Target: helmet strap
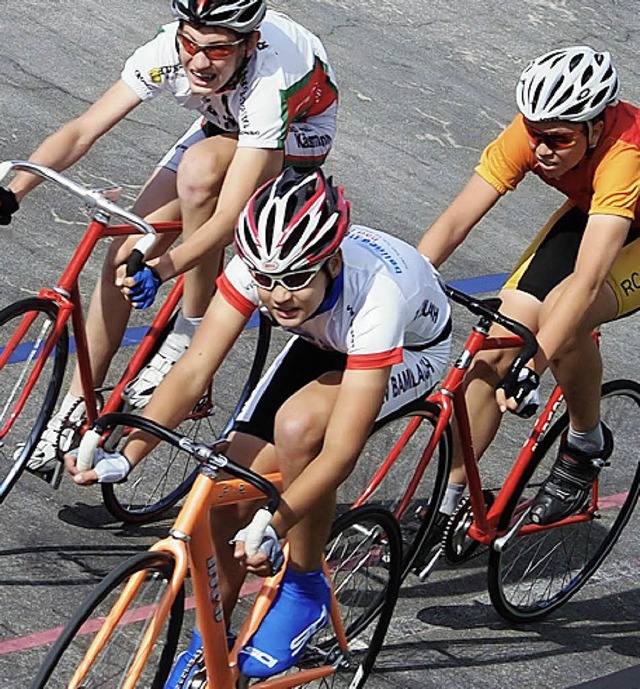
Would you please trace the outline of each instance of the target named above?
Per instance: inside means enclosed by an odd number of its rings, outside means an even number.
[[[310,320],[323,313],[330,310],[336,303],[343,292],[344,280],[344,266],[342,266],[336,276],[332,276],[327,264],[325,261],[321,269],[327,276],[327,283],[323,300],[317,309],[305,321]]]

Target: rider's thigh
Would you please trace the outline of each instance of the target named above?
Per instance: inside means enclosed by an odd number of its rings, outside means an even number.
[[[180,220],[180,209],[176,184],[176,173],[168,168],[157,167],[144,185],[132,209],[134,213],[152,222],[167,222]]]
[[[331,371],[323,374],[317,379],[310,382],[290,397],[280,408],[276,414],[274,428],[274,438],[280,454],[292,452],[297,455],[305,456],[308,461],[320,450],[325,433],[339,393],[343,372]]]
[[[277,471],[277,463],[274,445],[256,436],[249,433],[234,431],[230,436],[229,444],[225,450],[225,454],[236,462],[243,466],[251,468],[259,473],[264,474]]]
[[[498,296],[501,300],[500,312],[506,316],[511,318],[524,325],[535,333],[539,330],[540,316],[542,304],[536,297],[523,291],[515,289],[503,289]],[[517,353],[517,349],[497,349],[480,352],[475,358],[472,367],[472,377],[486,377],[492,374],[492,384],[501,379]],[[512,336],[513,334],[497,324],[493,324],[489,334],[494,337]]]
[[[177,196],[176,181],[176,173],[170,170],[157,167],[145,184],[132,209],[133,212],[151,222],[174,222],[180,220],[180,208]],[[116,268],[127,260],[133,248],[140,237],[136,235],[125,237],[115,238],[109,246],[103,266],[103,275],[109,280],[113,279]],[[153,250],[147,258],[162,255],[180,235],[180,232],[163,234],[159,237]]]

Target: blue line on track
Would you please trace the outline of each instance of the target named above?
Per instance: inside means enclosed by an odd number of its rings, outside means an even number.
[[[476,294],[492,292],[500,289],[509,273],[501,273],[453,281],[449,283],[454,287],[469,294]],[[137,346],[147,331],[147,327],[141,327],[127,328],[120,347]],[[24,343],[17,348],[8,363],[17,363],[26,359],[32,352],[32,343]],[[258,321],[257,313],[255,313],[247,324],[247,328],[257,327]],[[73,336],[70,340],[70,353],[75,353],[76,349]]]

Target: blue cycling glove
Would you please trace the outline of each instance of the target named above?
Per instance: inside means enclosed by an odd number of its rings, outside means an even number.
[[[11,190],[0,187],[0,225],[9,225],[13,214],[19,209],[19,204],[15,195]]]
[[[149,265],[145,265],[144,267],[133,275],[134,285],[129,288],[129,297],[131,301],[136,309],[145,309],[152,305],[162,281],[157,271]]]

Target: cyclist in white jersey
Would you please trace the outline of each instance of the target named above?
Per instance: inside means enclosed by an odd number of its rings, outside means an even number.
[[[154,39],[136,50],[126,62],[120,78],[91,108],[44,141],[29,159],[62,171],[80,159],[99,138],[143,102],[167,92],[182,106],[202,114],[164,156],[132,208],[150,221],[182,220],[185,242],[164,254],[176,237],[161,239],[154,253],[162,258],[125,281],[122,266],[135,240],[114,242],[110,247],[101,278],[94,291],[86,321],[94,384],[100,387],[126,328],[131,300],[138,309],[150,305],[161,282],[186,271],[184,302],[173,331],[151,362],[124,391],[133,407],[142,407],[166,372],[186,349],[210,299],[222,251],[231,240],[235,220],[251,193],[287,165],[311,166],[323,162],[330,149],[335,133],[338,92],[335,77],[320,39],[285,15],[267,10],[265,0],[172,0],[172,10],[178,21],[165,25]],[[57,462],[73,440],[71,430],[64,431],[65,420],[82,418],[80,372],[76,369],[70,391],[50,422],[27,467],[48,479]],[[7,224],[22,198],[38,184],[37,177],[20,172],[6,189],[0,189],[0,223]]]
[[[350,473],[374,423],[423,397],[437,382],[446,366],[451,344],[450,307],[435,269],[415,248],[383,232],[349,224],[349,204],[319,169],[305,172],[289,168],[255,193],[241,214],[235,232],[236,255],[218,280],[218,289],[188,350],[156,390],[144,415],[173,428],[189,413],[255,310],[265,308],[276,323],[295,335],[273,363],[241,412],[228,449],[230,456],[262,473],[279,470],[283,473],[282,509],[275,513],[263,539],[271,563],[278,560],[278,537],[288,534],[291,556],[277,600],[238,660],[245,675],[259,677],[277,673],[294,663],[304,647],[290,643],[327,622],[328,587],[319,565],[333,516],[336,489]],[[268,573],[267,553],[246,558],[243,547],[244,534],[233,537],[239,527],[251,520],[251,514],[234,507],[218,522],[226,525],[214,534],[220,549],[221,589],[228,621],[245,571]],[[148,435],[138,432],[131,436],[122,454],[97,451],[93,470],[79,473],[70,454],[66,464],[78,484],[121,480],[156,444]],[[235,555],[226,544],[230,539],[237,542]]]

